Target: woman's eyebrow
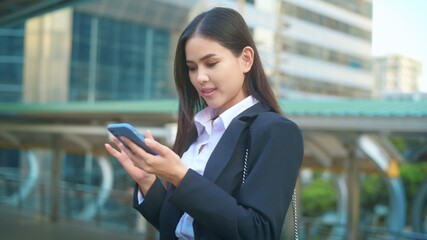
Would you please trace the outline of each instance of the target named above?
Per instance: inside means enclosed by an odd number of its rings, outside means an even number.
[[[216,54],[212,53],[210,54],[208,54],[204,56],[199,59],[199,62],[212,57],[216,56]],[[190,60],[186,60],[187,63],[192,63],[195,61]]]

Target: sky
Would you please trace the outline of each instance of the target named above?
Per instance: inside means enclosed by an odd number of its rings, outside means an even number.
[[[372,0],[373,6],[372,52],[374,56],[383,56],[389,54],[403,54],[418,60],[422,63],[422,74],[419,80],[419,86],[421,91],[427,93],[427,5],[427,0]]]

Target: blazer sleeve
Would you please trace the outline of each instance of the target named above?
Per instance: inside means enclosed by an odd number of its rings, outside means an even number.
[[[160,227],[160,223],[159,218],[162,204],[166,195],[166,191],[162,184],[161,180],[158,177],[150,189],[144,197],[144,201],[139,205],[138,198],[138,194],[139,188],[138,184],[135,184],[134,192],[133,197],[133,207],[144,216],[145,219],[157,229]]]
[[[227,239],[279,239],[287,210],[291,201],[293,191],[303,156],[303,144],[301,132],[296,124],[276,114],[260,114],[252,125],[249,158],[249,170],[244,184],[242,184],[237,198],[233,197],[211,181],[196,173],[190,169],[180,184],[175,190],[170,199],[174,205],[191,215],[195,221],[199,222],[209,231]]]

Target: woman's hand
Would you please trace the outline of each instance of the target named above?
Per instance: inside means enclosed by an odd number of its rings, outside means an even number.
[[[129,147],[131,149],[126,151],[130,160],[132,161],[134,166],[142,170],[147,173],[153,174],[158,176],[167,182],[169,182],[176,186],[178,186],[181,181],[186,173],[188,169],[181,161],[180,157],[168,147],[161,144],[154,140],[150,131],[146,131],[144,143],[149,147],[159,153],[158,155],[153,155],[148,153],[128,139],[123,138],[124,141]]]
[[[154,182],[157,177],[153,174],[149,173],[135,166],[131,159],[130,160],[129,154],[133,154],[119,141],[114,137],[113,141],[120,151],[119,151],[114,148],[108,143],[104,144],[105,148],[111,155],[117,159],[126,171],[138,185],[144,196],[148,191]]]

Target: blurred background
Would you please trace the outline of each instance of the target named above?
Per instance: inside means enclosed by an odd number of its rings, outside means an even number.
[[[239,11],[245,18],[255,39],[265,67],[285,115],[299,124],[304,134],[305,154],[297,186],[298,231],[300,239],[427,239],[427,87],[426,72],[427,58],[425,20],[426,1],[379,0],[87,0],[2,0],[0,4],[0,236],[7,239],[157,239],[157,233],[132,207],[133,182],[116,160],[109,157],[103,148],[103,143],[111,141],[105,127],[111,122],[130,122],[142,132],[150,128],[157,139],[170,147],[174,142],[178,107],[173,77],[173,63],[175,46],[180,33],[191,18],[201,12],[216,6],[230,7]],[[283,239],[293,239],[293,211],[291,207],[283,231]]]

